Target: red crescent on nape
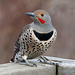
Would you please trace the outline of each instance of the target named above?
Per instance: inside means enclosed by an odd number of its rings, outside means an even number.
[[[43,25],[45,22],[45,21],[38,17],[38,19]]]

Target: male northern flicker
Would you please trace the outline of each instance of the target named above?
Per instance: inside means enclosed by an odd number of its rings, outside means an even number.
[[[47,48],[51,48],[50,47],[54,42],[56,38],[57,34],[57,32],[55,28],[54,27],[51,22],[51,18],[48,13],[49,12],[47,12],[44,10],[38,10],[33,13],[31,12],[24,13],[27,15],[31,16],[34,21],[34,22],[31,23],[25,26],[22,30],[15,44],[14,50],[14,54],[12,59],[11,60],[12,62],[16,62],[21,63],[19,62],[25,61],[25,64],[28,65],[33,66],[34,64],[29,63],[27,59],[32,59],[42,55],[42,54],[49,49]],[[41,57],[44,59],[46,58]]]

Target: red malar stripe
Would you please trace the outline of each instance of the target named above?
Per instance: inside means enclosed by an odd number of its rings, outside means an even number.
[[[43,24],[46,22],[40,18],[37,19]]]

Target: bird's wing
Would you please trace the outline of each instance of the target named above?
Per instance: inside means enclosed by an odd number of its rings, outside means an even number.
[[[27,26],[24,26],[18,37],[14,47],[14,51],[13,58],[12,57],[11,61],[14,62],[14,59],[17,52],[19,52],[20,48],[20,42],[21,36],[28,30],[26,29],[30,29],[31,26],[29,25],[25,25]]]

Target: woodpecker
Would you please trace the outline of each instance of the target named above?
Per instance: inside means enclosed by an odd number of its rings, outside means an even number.
[[[24,13],[29,16],[33,19],[34,22],[31,23],[23,27],[23,28],[18,37],[14,47],[14,51],[13,58],[12,57],[11,61],[14,62],[22,64],[25,64],[31,66],[35,65],[33,64],[31,64],[28,60],[28,59],[32,59],[37,57],[40,56],[42,57],[40,58],[46,59],[40,55],[44,55],[42,54],[45,53],[51,46],[55,41],[57,36],[57,32],[54,26],[52,25],[51,18],[49,15],[49,13],[44,10],[36,10],[36,11],[32,13],[33,12],[30,12]],[[24,63],[21,62],[24,61]]]

